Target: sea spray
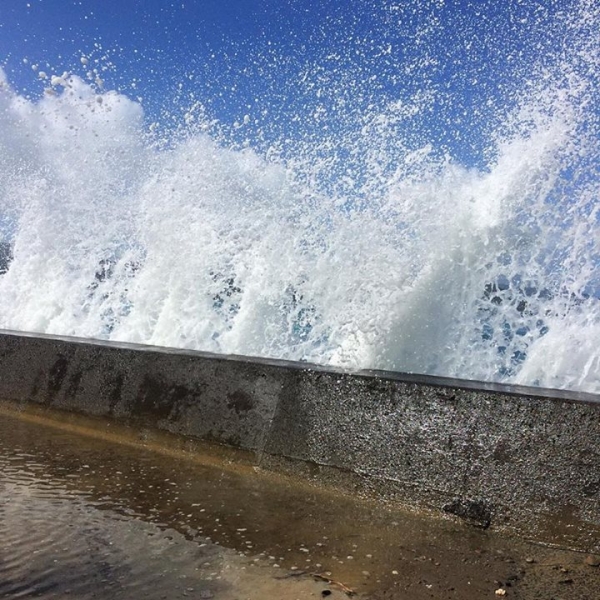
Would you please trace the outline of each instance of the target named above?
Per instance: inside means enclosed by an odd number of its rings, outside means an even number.
[[[336,84],[310,110],[310,125],[296,127],[279,140],[248,132],[250,116],[228,127],[210,120],[201,104],[192,103],[171,133],[145,119],[140,103],[71,74],[49,75],[45,97],[31,101],[13,90],[3,74],[0,92],[0,219],[6,267],[0,269],[0,328],[308,361],[351,368],[376,368],[600,392],[600,355],[595,342],[600,331],[598,208],[598,41],[586,33],[598,19],[598,10],[582,1],[577,12],[562,24],[569,43],[531,67],[529,78],[519,73],[520,92],[497,110],[479,164],[460,164],[449,146],[429,141],[421,128],[436,104],[452,101],[452,93],[439,91],[432,81],[405,97],[372,103],[350,65],[329,79],[358,86],[355,101]],[[322,73],[301,79],[302,86],[317,86]]]

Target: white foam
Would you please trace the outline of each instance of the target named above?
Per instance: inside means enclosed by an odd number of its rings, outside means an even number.
[[[545,82],[529,92],[493,141],[488,164],[481,170],[464,168],[427,143],[415,148],[398,139],[394,172],[381,168],[383,142],[401,104],[392,104],[389,114],[374,115],[362,138],[355,139],[371,179],[329,168],[325,145],[304,145],[284,162],[265,158],[251,149],[233,150],[211,138],[196,118],[188,120],[187,134],[165,144],[153,144],[139,104],[114,91],[103,92],[68,73],[50,78],[57,92],[33,103],[13,92],[0,71],[0,229],[13,246],[14,259],[8,272],[0,277],[0,327],[243,354],[305,360],[354,368],[369,367],[600,391],[600,351],[594,346],[600,326],[597,300],[581,291],[598,284],[597,181],[566,169],[598,154],[597,139],[587,133],[585,103],[595,90],[577,80]]]

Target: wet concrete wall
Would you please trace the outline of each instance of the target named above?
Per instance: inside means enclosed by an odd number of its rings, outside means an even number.
[[[590,395],[379,372],[351,373],[302,364],[174,350],[3,332],[0,336],[0,399],[21,403],[31,402],[90,415],[100,415],[254,451],[256,464],[375,497],[455,515],[476,526],[503,526],[541,540],[590,551],[600,551],[600,402]]]

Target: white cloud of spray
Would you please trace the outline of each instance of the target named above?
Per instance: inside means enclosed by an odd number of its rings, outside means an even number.
[[[330,138],[297,146],[297,153],[284,162],[267,159],[251,149],[235,150],[211,138],[197,125],[173,142],[153,145],[139,104],[113,91],[100,92],[73,75],[48,76],[53,85],[41,101],[28,101],[14,92],[0,73],[0,224],[14,258],[7,273],[0,276],[0,328],[119,340],[230,353],[297,359],[356,368],[377,368],[600,391],[600,360],[591,338],[600,325],[597,300],[593,296],[599,254],[597,180],[583,172],[589,156],[599,156],[585,104],[597,91],[578,69],[572,76],[534,82],[504,128],[492,140],[488,164],[481,170],[463,168],[430,144],[390,143],[390,127],[398,136],[399,105],[365,117],[361,135],[346,141],[365,162],[362,180],[331,166],[326,156]],[[386,164],[385,149],[394,146],[395,156]]]

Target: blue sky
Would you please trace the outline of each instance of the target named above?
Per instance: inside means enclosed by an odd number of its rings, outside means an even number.
[[[169,127],[194,100],[201,102],[212,116],[227,126],[251,116],[249,136],[255,141],[317,136],[324,132],[357,130],[364,115],[396,102],[429,104],[407,124],[402,136],[416,147],[429,141],[467,166],[485,164],[489,134],[497,128],[521,94],[526,81],[541,64],[555,62],[565,42],[563,23],[572,3],[566,0],[535,2],[531,0],[430,0],[418,2],[351,0],[181,0],[176,2],[152,0],[2,0],[0,7],[0,62],[14,87],[34,98],[44,88],[30,68],[33,63],[48,71],[86,74],[80,61],[81,55],[100,60],[106,87],[141,98],[148,118]]]

